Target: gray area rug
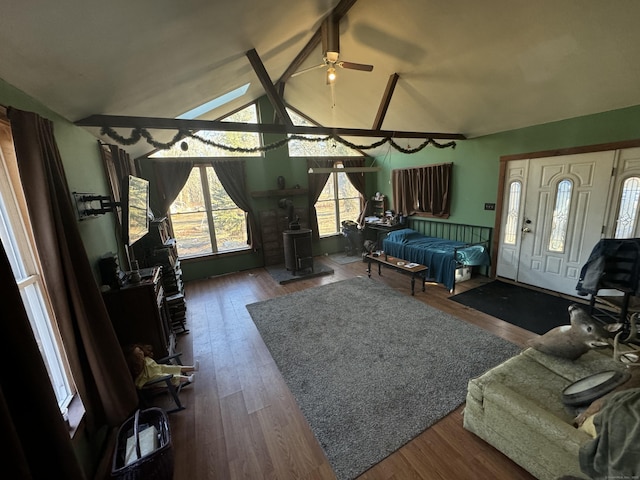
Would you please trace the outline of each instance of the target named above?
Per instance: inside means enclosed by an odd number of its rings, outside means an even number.
[[[468,381],[519,352],[518,347],[474,326],[394,290],[382,283],[366,277],[357,277],[248,305],[248,310],[289,387],[340,480],[354,478],[392,453],[464,402]]]

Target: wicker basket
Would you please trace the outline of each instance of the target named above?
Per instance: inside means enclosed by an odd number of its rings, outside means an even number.
[[[126,420],[120,427],[117,435],[111,474],[113,478],[121,480],[145,480],[149,479],[168,480],[173,479],[174,461],[169,424],[166,414],[161,408],[150,408],[143,410],[137,410],[134,416]],[[156,428],[150,432],[156,437],[157,444],[152,451],[141,456],[141,445],[140,441],[141,433],[151,427]],[[127,464],[127,441],[131,436],[133,444],[135,459]]]

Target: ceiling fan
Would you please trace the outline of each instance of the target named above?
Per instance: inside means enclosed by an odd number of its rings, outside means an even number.
[[[343,61],[339,59],[340,48],[339,41],[339,22],[336,16],[330,14],[323,22],[321,26],[321,32],[323,55],[323,63],[309,68],[304,69],[293,74],[292,77],[320,68],[327,68],[326,73],[326,83],[332,86],[337,77],[336,72],[336,67],[348,69],[370,72],[375,68],[371,65]]]

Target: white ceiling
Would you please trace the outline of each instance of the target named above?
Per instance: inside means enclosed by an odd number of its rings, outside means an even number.
[[[372,73],[338,69],[334,109],[322,68],[289,79],[284,90],[284,101],[325,126],[371,129],[390,75],[400,75],[382,128],[388,130],[460,133],[472,137],[640,104],[640,0],[564,0],[357,0],[340,23],[341,60],[375,65]],[[206,116],[213,120],[265,93],[245,54],[255,48],[274,84],[306,44],[338,0],[197,0],[111,1],[71,0],[65,2],[0,0],[0,77],[73,122],[95,114],[172,118],[251,81],[248,94]],[[322,62],[320,46],[301,68]],[[141,144],[128,148],[135,157],[151,148]]]

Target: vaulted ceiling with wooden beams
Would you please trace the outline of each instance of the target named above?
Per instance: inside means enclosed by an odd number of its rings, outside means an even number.
[[[291,106],[326,128],[351,139],[391,133],[409,143],[419,143],[420,135],[436,138],[468,138],[640,104],[640,2],[636,0],[483,0],[276,0],[237,0],[73,1],[65,2],[0,0],[0,77],[64,117],[97,133],[101,125],[119,126],[124,134],[129,126],[164,128],[182,125],[188,128],[216,126],[213,121],[266,94],[277,112],[273,131],[292,131],[284,106]],[[192,120],[172,120],[201,105],[249,85],[243,94]],[[152,149],[148,144],[142,143],[126,147],[135,158]]]

